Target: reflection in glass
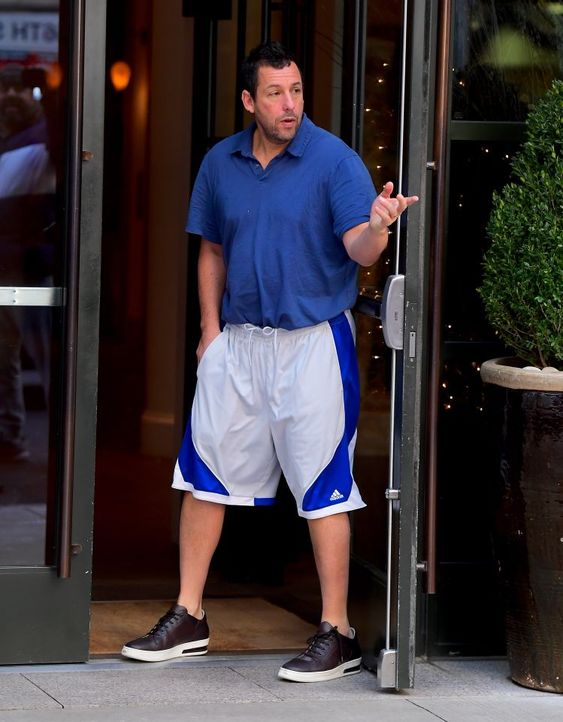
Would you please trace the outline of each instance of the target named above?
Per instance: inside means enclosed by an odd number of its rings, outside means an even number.
[[[52,287],[62,274],[56,259],[56,199],[57,177],[56,139],[62,125],[56,110],[63,77],[60,64],[58,38],[59,17],[55,3],[44,4],[30,1],[24,5],[0,1],[0,287]],[[60,324],[60,312],[51,308],[2,305],[0,309],[0,565],[42,565],[51,554],[46,534],[48,498],[51,494],[49,463],[50,411],[54,392],[51,382],[55,344]]]
[[[455,42],[453,58],[452,118],[456,120],[521,121],[525,119],[529,106],[545,93],[554,78],[563,76],[563,16],[560,2],[544,0],[455,0],[454,31]]]
[[[487,244],[486,226],[491,209],[493,192],[498,190],[508,181],[511,171],[511,161],[518,147],[515,142],[453,141],[450,150],[450,172],[448,237],[445,279],[444,320],[444,341],[492,341],[494,337],[485,319],[482,304],[476,289],[482,284],[482,259]]]
[[[356,556],[380,570],[386,570],[387,528],[385,490],[388,484],[389,462],[389,431],[391,400],[391,352],[385,345],[380,321],[357,314],[357,345],[362,390],[360,414],[355,460],[355,476],[363,497],[370,509],[369,514],[357,513],[354,518],[353,552]],[[402,33],[402,3],[394,1],[384,4],[369,3],[367,11],[366,60],[364,112],[363,157],[378,190],[390,179],[396,183],[398,175],[398,150]],[[389,248],[375,266],[359,271],[359,293],[373,297],[381,297],[387,276],[393,271],[396,248],[391,234]]]

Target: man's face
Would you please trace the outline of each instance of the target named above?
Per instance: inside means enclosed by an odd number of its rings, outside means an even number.
[[[38,103],[34,100],[31,88],[16,86],[12,84],[0,83],[0,125],[5,133],[10,135],[20,131],[30,126],[36,121],[38,113]]]
[[[302,120],[304,101],[301,74],[296,64],[292,62],[289,66],[279,69],[268,66],[260,66],[258,70],[258,82],[254,99],[248,91],[243,91],[242,98],[246,110],[253,114],[258,127],[269,142],[278,145],[287,145],[295,136]]]

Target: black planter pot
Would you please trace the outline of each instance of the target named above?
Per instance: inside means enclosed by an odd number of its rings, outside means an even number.
[[[495,405],[501,402],[500,425],[500,446],[499,501],[496,522],[496,551],[505,601],[507,650],[512,679],[523,686],[551,692],[563,693],[563,391],[508,388],[500,382],[498,369],[486,367],[504,360],[495,360],[482,365],[483,381],[495,384]],[[512,387],[520,383],[511,378],[509,382]],[[523,384],[534,385],[529,378]]]

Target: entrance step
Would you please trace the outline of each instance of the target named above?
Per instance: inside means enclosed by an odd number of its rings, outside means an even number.
[[[314,634],[316,628],[290,612],[260,598],[224,598],[206,600],[205,608],[209,621],[211,632],[209,652],[235,652],[281,650],[292,650],[304,648],[307,639]],[[128,601],[93,602],[91,606],[91,623],[90,656],[119,654],[124,643],[149,631],[156,622],[174,603],[170,600]]]

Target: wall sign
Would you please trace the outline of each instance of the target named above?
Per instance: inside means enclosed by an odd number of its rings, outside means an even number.
[[[15,57],[36,54],[43,56],[58,56],[59,17],[57,12],[22,12],[10,11],[6,12],[0,11],[0,57]]]

